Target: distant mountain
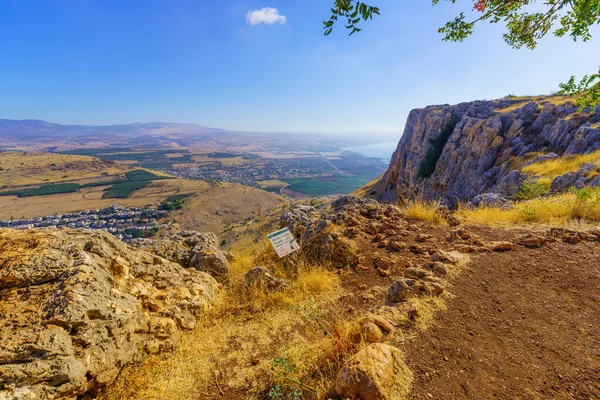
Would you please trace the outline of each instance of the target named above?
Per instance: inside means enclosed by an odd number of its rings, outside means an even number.
[[[227,133],[227,130],[206,127],[194,124],[182,123],[173,123],[155,122],[100,126],[86,125],[62,125],[48,122],[41,120],[18,120],[0,119],[0,135],[5,138],[20,139],[38,139],[51,137],[55,138],[66,137],[77,137],[102,134],[134,136],[139,135],[163,135],[167,134],[184,135],[195,135]]]
[[[295,151],[314,150],[324,151],[337,150],[341,147],[374,143],[366,137],[331,136],[320,134],[286,133],[271,133],[232,131],[189,123],[152,122],[102,126],[86,125],[62,125],[40,120],[20,120],[0,119],[0,150],[10,150],[15,149],[41,151],[61,151],[82,148],[124,147],[131,148],[183,148],[196,147],[218,149],[233,149],[270,151],[275,150]]]

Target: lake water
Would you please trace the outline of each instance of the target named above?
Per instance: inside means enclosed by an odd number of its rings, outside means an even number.
[[[368,157],[374,157],[379,158],[386,163],[390,162],[392,154],[397,149],[398,142],[384,142],[380,143],[361,146],[343,147],[343,151],[344,150],[355,152]]]

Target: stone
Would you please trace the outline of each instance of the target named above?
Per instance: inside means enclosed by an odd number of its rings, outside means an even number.
[[[429,234],[419,234],[415,237],[415,241],[419,243],[421,243],[429,241],[433,239],[433,236]]]
[[[408,278],[402,278],[392,284],[388,289],[386,301],[388,303],[400,303],[406,301],[410,297],[416,296],[419,292],[419,287],[416,280]]]
[[[378,342],[383,338],[383,334],[381,330],[374,322],[368,320],[364,320],[361,326],[361,335],[364,341],[369,343],[373,343]]]
[[[229,262],[227,259],[226,255],[220,248],[210,247],[201,247],[198,244],[192,251],[193,255],[190,262],[190,266],[200,271],[208,273],[220,282],[226,282],[229,278]]]
[[[404,275],[405,277],[415,279],[423,279],[432,276],[431,272],[420,268],[414,267],[410,267],[406,269],[405,268]]]
[[[386,318],[379,315],[372,314],[368,314],[366,318],[368,320],[372,322],[376,325],[382,330],[387,333],[392,333],[395,329],[393,324],[387,319]]]
[[[279,291],[291,288],[291,281],[275,277],[270,273],[269,269],[263,266],[258,266],[249,270],[245,275],[245,282],[247,286],[254,287],[263,288],[269,291]]]
[[[374,260],[373,264],[374,268],[388,270],[392,268],[396,263],[392,258],[388,257],[379,257]]]
[[[133,242],[134,246],[162,257],[179,264],[185,268],[194,268],[200,271],[207,272],[221,282],[227,281],[229,269],[229,261],[228,254],[223,251],[219,245],[217,236],[212,233],[203,233],[192,231],[184,231],[174,235],[170,235],[156,240],[148,239],[137,240]]]
[[[305,205],[296,205],[285,212],[280,218],[279,223],[280,227],[287,227],[290,231],[295,237],[299,237],[301,234],[303,229],[309,225],[313,218],[313,213],[317,212],[314,207]]]
[[[401,382],[411,379],[410,371],[404,364],[403,356],[400,350],[390,345],[379,343],[375,343],[366,347],[353,356],[349,358],[338,373],[335,384],[335,393],[343,398],[373,400],[393,400],[399,398],[405,394],[400,392]]]
[[[405,251],[408,247],[408,245],[404,242],[397,240],[390,240],[388,243],[388,247],[387,245],[388,250],[398,252]]]
[[[486,193],[475,196],[470,202],[476,207],[502,207],[509,203],[508,199],[496,193]]]
[[[438,250],[431,256],[431,260],[435,262],[441,262],[451,264],[457,264],[460,260],[460,256],[451,252],[446,252],[442,250]]]
[[[192,329],[197,319],[217,295],[219,284],[209,274],[184,268],[179,264],[125,244],[106,232],[83,230],[37,230],[19,231],[0,229],[0,398],[22,398],[23,393],[38,399],[83,397],[90,392],[94,393],[114,380],[125,365],[142,361],[146,355],[175,348],[179,341],[182,329]],[[191,295],[189,288],[195,288],[196,295]]]
[[[519,245],[530,248],[537,248],[542,247],[546,242],[547,244],[548,239],[542,236],[537,235],[529,233],[529,234],[522,235],[518,237],[516,243]]]
[[[501,241],[495,241],[489,243],[485,246],[488,250],[497,252],[508,251],[513,250],[513,244],[509,242]]]
[[[447,276],[448,272],[449,272],[447,267],[444,263],[440,262],[431,262],[433,263],[426,264],[422,266],[422,268],[432,272],[435,276],[439,277],[443,277]]]

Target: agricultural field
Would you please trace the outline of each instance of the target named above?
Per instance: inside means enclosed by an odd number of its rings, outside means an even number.
[[[142,170],[133,170],[135,171],[126,172],[124,177],[111,180],[91,182],[82,184],[75,182],[46,184],[36,187],[29,187],[18,189],[12,189],[4,191],[0,191],[0,196],[14,196],[23,197],[44,196],[76,192],[81,188],[95,187],[112,185],[105,189],[105,193],[103,194],[103,198],[125,198],[129,197],[137,190],[149,185],[154,180],[174,179],[172,177],[157,175],[148,171]]]
[[[76,155],[68,155],[49,153],[5,152],[0,152],[0,190],[30,185],[77,181],[102,179],[111,176],[125,173],[132,170],[132,168],[101,159]]]
[[[333,194],[348,193],[354,191],[367,183],[371,180],[363,177],[333,176],[327,177],[299,178],[283,178],[280,180],[289,184],[286,189],[306,194],[312,197],[316,197]]]
[[[258,188],[274,193],[283,194],[293,197],[316,196],[327,194],[347,193],[368,182],[385,171],[385,164],[378,158],[364,157],[356,153],[341,151],[303,151],[265,152],[219,151],[204,149],[133,150],[127,147],[117,149],[89,149],[75,150],[68,152],[100,157],[130,166],[137,166],[156,170],[182,178],[235,183]]]

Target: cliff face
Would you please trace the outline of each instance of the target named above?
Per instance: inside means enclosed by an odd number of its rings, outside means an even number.
[[[450,106],[432,106],[411,111],[404,132],[387,171],[375,187],[377,200],[392,202],[417,194],[428,200],[441,199],[450,206],[469,201],[483,193],[497,193],[503,195],[511,195],[517,192],[525,178],[516,167],[534,153],[580,154],[600,149],[600,106],[597,106],[593,115],[587,110],[581,111],[572,103],[553,96],[525,100],[478,101]],[[458,121],[442,151],[433,173],[429,178],[419,177],[419,168],[431,144],[430,140],[436,138],[454,116]]]

